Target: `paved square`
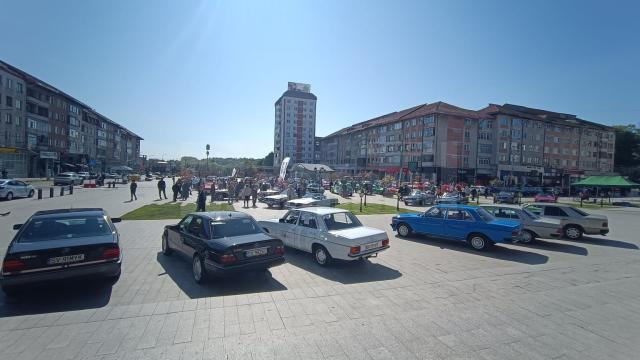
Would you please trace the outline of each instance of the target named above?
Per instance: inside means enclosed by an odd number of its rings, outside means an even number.
[[[635,359],[640,348],[640,259],[639,254],[640,212],[632,210],[606,210],[612,231],[608,237],[592,236],[580,241],[546,240],[530,246],[516,245],[497,246],[493,251],[478,254],[463,244],[423,238],[399,239],[389,230],[390,215],[361,216],[363,223],[389,231],[392,248],[366,263],[341,263],[325,269],[316,265],[309,254],[287,249],[287,263],[271,269],[270,276],[247,275],[214,281],[201,287],[191,280],[189,263],[175,255],[170,257],[160,255],[160,237],[163,225],[174,221],[126,221],[117,225],[121,234],[124,257],[122,278],[115,284],[76,282],[32,291],[30,298],[17,301],[0,296],[0,359],[515,359]],[[62,198],[3,202],[13,213],[2,220],[2,254],[13,233],[8,226],[39,208],[102,205],[115,216],[154,200],[155,192],[152,184],[141,184],[138,203],[129,203],[126,189],[78,190],[74,195]],[[258,208],[247,210],[259,219],[279,216],[283,211]]]

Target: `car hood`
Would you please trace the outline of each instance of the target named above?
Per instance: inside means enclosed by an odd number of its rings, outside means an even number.
[[[230,237],[212,239],[207,241],[208,243],[215,244],[216,247],[221,245],[225,247],[263,241],[268,240],[273,240],[273,237],[261,232],[261,233],[246,235]]]
[[[333,230],[328,232],[335,236],[341,237],[352,240],[365,237],[369,237],[382,234],[386,234],[386,232],[382,230],[377,229],[363,226],[359,227],[341,230]]]
[[[34,251],[38,250],[82,246],[114,243],[118,237],[115,233],[107,235],[87,237],[67,239],[59,239],[55,240],[19,243],[20,242],[13,243],[10,249],[10,253]]]
[[[311,198],[302,198],[298,199],[290,200],[289,203],[296,203],[305,204],[312,203],[320,200],[318,200]]]

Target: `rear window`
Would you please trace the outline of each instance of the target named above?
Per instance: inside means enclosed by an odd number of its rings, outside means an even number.
[[[495,220],[495,217],[492,215],[486,210],[482,208],[478,208],[477,207],[476,212],[484,222],[489,222]]]
[[[213,238],[219,238],[240,236],[260,233],[263,231],[254,220],[249,218],[244,218],[242,219],[232,219],[221,221],[216,220],[211,222],[211,230]]]
[[[581,210],[574,207],[571,207],[571,209],[582,216],[588,216],[589,214]]]
[[[50,218],[32,220],[27,223],[18,241],[22,243],[27,242],[33,242],[77,238],[107,235],[111,234],[112,230],[107,221],[103,216],[76,216],[72,217]]]

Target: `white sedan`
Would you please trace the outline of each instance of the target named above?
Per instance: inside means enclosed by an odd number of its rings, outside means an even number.
[[[326,207],[314,207],[310,208],[294,209],[287,212],[282,218],[263,221],[258,222],[267,233],[282,240],[286,246],[296,248],[313,254],[316,262],[322,266],[328,265],[332,259],[349,260],[356,260],[376,256],[379,252],[389,248],[389,240],[385,231],[363,226],[355,215],[346,210]]]
[[[0,198],[7,200],[11,200],[18,197],[33,197],[35,191],[33,186],[24,182],[18,180],[10,179],[0,179]]]

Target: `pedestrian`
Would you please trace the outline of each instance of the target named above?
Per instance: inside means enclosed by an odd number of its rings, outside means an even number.
[[[472,201],[476,201],[475,200],[478,195],[477,189],[473,188],[471,191],[471,192]]]
[[[2,172],[2,177],[3,179],[7,179],[8,177],[8,173],[5,167],[4,169],[3,167]]]
[[[254,209],[256,206],[257,198],[258,194],[258,190],[257,186],[254,185],[252,188],[251,194],[252,198],[252,203]]]
[[[137,184],[134,178],[131,181],[130,188],[131,200],[129,201],[133,201],[134,199],[137,200],[136,189],[137,191]]]
[[[167,199],[166,192],[166,184],[163,177],[160,177],[162,178],[158,181],[157,186],[158,187],[159,195],[161,201],[164,194],[164,199]]]
[[[204,191],[204,189],[200,188],[199,191],[197,199],[197,207],[196,212],[202,211],[202,212],[206,211],[206,194]]]
[[[189,198],[190,190],[190,186],[189,181],[185,179],[185,180],[182,181],[181,190],[181,200],[187,200],[188,196]]]
[[[485,187],[484,191],[484,195],[485,199],[487,199],[489,194],[489,190],[488,187]]]
[[[211,203],[214,203],[215,198],[215,194],[216,188],[215,182],[213,182],[212,181],[210,190],[211,196]]]
[[[245,184],[244,188],[241,191],[239,195],[243,200],[243,206],[244,208],[248,208],[251,195],[251,189],[250,189],[248,184]]]
[[[176,181],[172,186],[173,198],[173,202],[176,202],[178,198],[178,194],[179,194],[181,187],[181,185],[179,179],[177,183]]]

